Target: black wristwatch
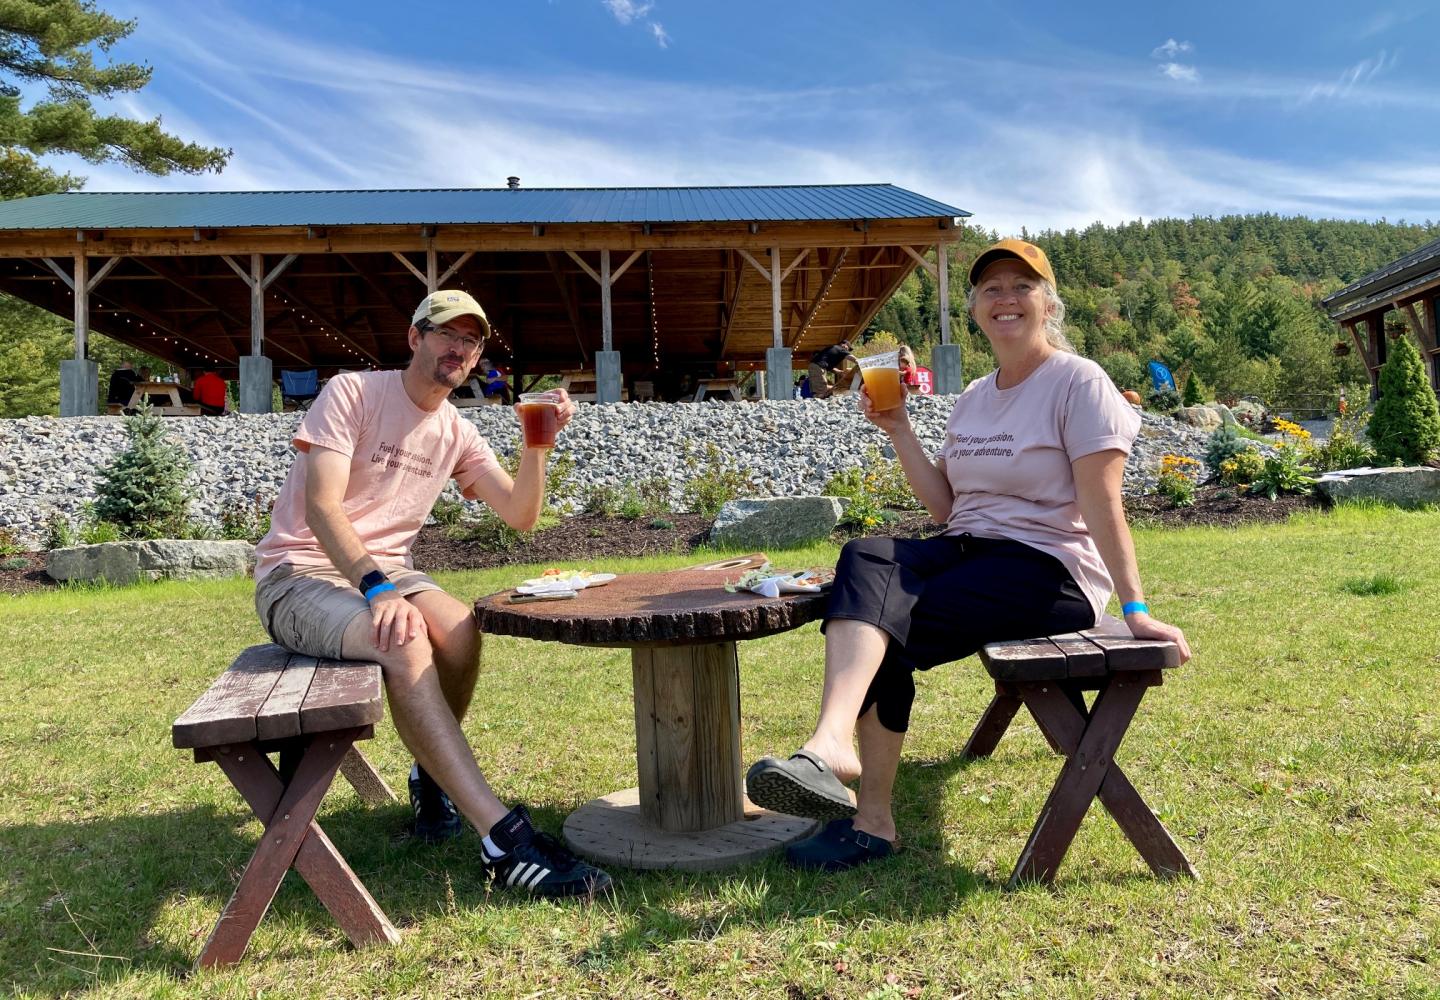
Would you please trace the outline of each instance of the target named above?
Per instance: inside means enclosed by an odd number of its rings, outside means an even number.
[[[388,576],[382,571],[377,569],[365,574],[360,581],[359,588],[362,594],[367,594],[371,589],[380,584],[388,582]]]

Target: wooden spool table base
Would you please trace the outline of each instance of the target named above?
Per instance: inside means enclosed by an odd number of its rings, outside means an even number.
[[[685,570],[622,576],[602,588],[582,591],[574,601],[510,605],[507,591],[476,602],[481,632],[584,645],[632,649],[638,786],[592,800],[568,818],[563,829],[570,849],[597,862],[641,869],[717,869],[752,860],[812,833],[814,821],[762,811],[746,801],[743,793],[737,641],[779,633],[819,618],[828,600],[825,595],[799,595],[770,599],[747,593],[727,594],[723,583],[765,562],[762,554]]]
[[[595,798],[571,814],[564,823],[563,836],[570,849],[598,863],[618,865],[633,869],[717,870],[756,860],[784,846],[811,835],[818,825],[813,820],[771,812],[744,800],[744,819],[700,832],[665,831],[649,823],[641,814],[639,786]]]

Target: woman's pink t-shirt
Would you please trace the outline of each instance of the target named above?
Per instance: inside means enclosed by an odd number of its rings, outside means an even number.
[[[319,446],[351,456],[350,475],[343,502],[344,512],[371,556],[379,563],[411,567],[410,548],[449,478],[453,478],[463,493],[471,497],[477,482],[501,469],[492,449],[475,428],[448,401],[432,412],[417,407],[403,387],[401,371],[346,373],[330,379],[302,421],[292,441],[299,451],[273,507],[270,532],[257,545],[256,581],[284,562],[303,568],[331,564],[305,519],[305,489],[309,447]]]
[[[960,396],[949,419],[940,456],[955,498],[945,533],[1015,540],[1058,558],[1090,601],[1098,621],[1114,586],[1079,508],[1071,462],[1089,454],[1114,449],[1128,454],[1139,429],[1141,417],[1121,395],[1104,371],[1091,360],[1057,350],[1021,383],[1005,390],[995,387],[996,372],[970,384]]]

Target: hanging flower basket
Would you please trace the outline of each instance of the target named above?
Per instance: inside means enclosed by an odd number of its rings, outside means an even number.
[[[1333,348],[1333,354],[1337,357],[1343,357],[1348,356],[1351,352],[1351,344],[1342,341],[1335,344]]]
[[[1404,334],[1404,330],[1401,328],[1391,328],[1386,331],[1390,340],[1399,340]]]

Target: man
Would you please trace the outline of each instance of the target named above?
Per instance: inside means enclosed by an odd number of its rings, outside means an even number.
[[[808,382],[811,395],[815,398],[822,399],[829,398],[837,387],[837,383],[843,378],[843,384],[848,387],[850,378],[842,375],[839,379],[832,379],[831,374],[847,359],[858,364],[851,350],[851,345],[848,339],[843,340],[814,354],[808,368]]]
[[[535,831],[524,805],[506,810],[487,783],[459,726],[477,684],[480,644],[472,609],[411,568],[410,547],[448,478],[454,478],[465,497],[486,501],[505,522],[522,531],[536,524],[544,497],[546,448],[525,448],[515,480],[502,469],[489,445],[446,399],[470,375],[491,329],[481,307],[464,291],[438,291],[423,299],[407,332],[412,358],[403,371],[345,373],[330,380],[304,418],[293,439],[298,453],[274,506],[271,530],[257,546],[256,608],[274,641],[306,655],[380,662],[396,730],[417,761],[409,782],[416,835],[432,842],[462,833],[461,814],[483,833],[482,860],[501,887],[548,896],[591,894],[611,885],[607,873],[577,860],[555,838]],[[562,429],[576,409],[563,391],[555,390]]]
[[[107,404],[127,406],[133,393],[133,386],[140,380],[139,375],[134,369],[132,363],[129,359],[122,359],[110,376],[107,388]]]
[[[200,406],[203,415],[221,415],[225,413],[227,404],[227,385],[225,380],[212,369],[206,369],[194,378],[191,388],[191,394],[194,402]]]

